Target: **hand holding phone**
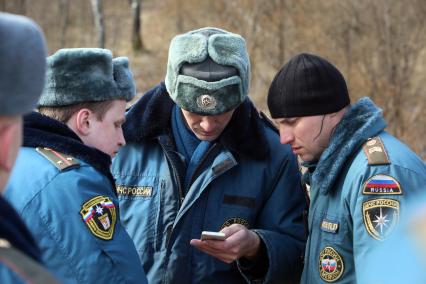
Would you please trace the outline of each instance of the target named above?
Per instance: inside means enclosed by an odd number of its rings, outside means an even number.
[[[217,240],[222,241],[226,239],[225,233],[221,232],[203,231],[201,234],[201,240]]]

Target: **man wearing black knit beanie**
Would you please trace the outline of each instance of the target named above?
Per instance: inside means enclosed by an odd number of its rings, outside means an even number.
[[[305,263],[301,283],[322,283],[326,282],[355,283],[359,280],[363,260],[369,251],[388,238],[399,223],[400,212],[404,212],[410,199],[414,199],[426,183],[426,167],[422,160],[404,144],[384,131],[386,124],[382,116],[382,111],[366,96],[351,106],[345,81],[338,69],[325,59],[311,54],[299,54],[284,65],[272,81],[268,95],[268,106],[272,117],[279,127],[281,143],[291,145],[293,152],[298,155],[308,169],[303,179],[310,187],[310,209],[308,223],[310,233],[305,253]]]

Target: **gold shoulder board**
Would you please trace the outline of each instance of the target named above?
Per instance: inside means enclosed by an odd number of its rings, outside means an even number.
[[[364,152],[367,157],[369,166],[370,165],[383,165],[390,164],[390,162],[385,148],[383,143],[379,137],[369,138],[364,144],[363,147]]]
[[[39,153],[48,160],[56,167],[61,171],[71,168],[79,167],[81,165],[80,164],[77,159],[69,155],[64,154],[56,151],[52,149],[45,147],[37,147],[36,150]]]

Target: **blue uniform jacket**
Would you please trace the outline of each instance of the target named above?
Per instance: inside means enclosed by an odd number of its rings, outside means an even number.
[[[10,284],[27,283],[30,281],[37,283],[35,279],[41,280],[45,283],[51,283],[55,281],[51,275],[42,266],[41,261],[40,252],[30,233],[13,207],[0,195],[0,283],[5,284]],[[17,251],[11,255],[9,251],[13,249]]]
[[[81,141],[66,125],[37,113],[24,117],[24,145],[21,149],[6,192],[6,197],[15,207],[37,241],[42,252],[42,258],[46,265],[59,279],[65,283],[146,283],[146,279],[133,243],[119,221],[118,202],[115,192],[113,180],[109,171],[110,157],[98,150],[85,146]]]
[[[407,201],[417,197],[420,192],[424,192],[426,185],[426,168],[424,162],[406,146],[395,138],[383,131],[386,126],[379,109],[367,98],[363,98],[351,107],[337,127],[330,141],[330,145],[323,153],[312,174],[310,184],[311,199],[309,215],[309,235],[306,251],[302,283],[358,283],[359,276],[366,272],[365,261],[369,253],[388,238],[398,225],[400,217],[407,212]],[[383,259],[374,265],[392,265],[399,259],[396,254],[394,259]],[[380,161],[376,158],[380,157],[388,161]],[[369,271],[375,270],[370,267]]]
[[[286,279],[297,278],[305,241],[302,213],[305,203],[300,184],[297,162],[289,147],[280,145],[278,136],[261,118],[248,99],[237,108],[232,119],[220,138],[208,151],[198,168],[187,193],[183,193],[180,155],[175,150],[170,120],[173,104],[163,83],[146,93],[128,113],[124,129],[127,142],[113,161],[112,172],[116,180],[120,203],[122,221],[134,241],[150,283],[239,283],[255,279],[247,265],[226,264],[190,246],[190,239],[199,238],[203,230],[218,231],[223,227],[235,223],[240,223],[257,232],[264,245],[265,259],[256,264],[249,263],[255,267],[264,267],[266,272],[260,279],[268,283],[283,283]]]

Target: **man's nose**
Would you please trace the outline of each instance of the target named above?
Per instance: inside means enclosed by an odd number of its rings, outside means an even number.
[[[126,145],[126,143],[123,132],[124,131],[120,130],[118,143],[120,147]]]
[[[289,144],[294,140],[294,136],[289,128],[281,126],[279,130],[280,134],[280,143],[283,144]]]
[[[204,116],[206,117],[202,117],[202,119],[200,123],[200,127],[206,132],[210,132],[210,131],[214,130],[215,126],[215,122],[213,118],[208,116]]]

